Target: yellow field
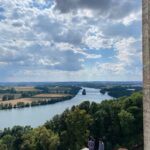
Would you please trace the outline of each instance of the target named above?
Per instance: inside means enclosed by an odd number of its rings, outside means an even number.
[[[23,92],[28,92],[29,91],[34,92],[39,91],[39,90],[32,86],[19,86],[15,87],[15,90],[18,92],[22,91]]]
[[[37,94],[39,95],[35,95],[34,98],[60,98],[70,96],[69,94]]]
[[[1,101],[0,99],[0,104],[7,104],[11,103],[13,106],[17,104],[19,102],[24,102],[25,104],[29,103],[29,104],[33,102],[34,101],[45,100],[47,97],[47,99],[50,98],[54,98],[52,99],[57,98],[61,98],[66,97],[71,95],[67,94],[39,94],[37,95],[33,96],[35,97],[29,98],[22,98],[13,100]]]
[[[4,101],[0,101],[0,104],[7,104],[11,103],[13,106],[17,104],[19,102],[24,102],[26,104],[27,103],[31,103],[32,101],[32,99],[30,98],[22,98],[20,99],[12,100]]]

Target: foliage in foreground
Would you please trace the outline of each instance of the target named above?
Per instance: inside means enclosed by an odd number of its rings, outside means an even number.
[[[142,104],[142,93],[136,93],[129,97],[123,97],[116,100],[103,101],[102,103],[98,104],[94,103],[84,102],[78,106],[73,106],[71,110],[66,110],[63,114],[55,116],[52,120],[47,122],[41,127],[33,129],[29,127],[21,127],[17,126],[10,129],[6,129],[1,133],[0,142],[0,150],[69,150],[79,150],[85,146],[86,146],[88,140],[88,136],[91,135],[96,139],[100,138],[102,137],[105,143],[106,150],[115,150],[119,147],[123,146],[128,148],[132,150],[135,145],[143,145],[143,124],[142,111],[143,113]]]

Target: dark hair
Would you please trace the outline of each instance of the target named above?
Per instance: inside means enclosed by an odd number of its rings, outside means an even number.
[[[94,142],[94,138],[91,136],[90,135],[89,140],[93,140]]]

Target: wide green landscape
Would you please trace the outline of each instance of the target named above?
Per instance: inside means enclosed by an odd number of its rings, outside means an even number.
[[[150,30],[148,31],[150,11],[150,0],[0,0],[0,150],[144,150],[142,149],[150,150],[150,139],[149,110],[150,105],[149,98],[149,76],[150,70],[149,53],[150,40],[149,36]],[[142,15],[142,5],[144,10]],[[143,125],[144,127],[144,136],[143,133]],[[142,21],[144,26],[142,28]]]
[[[53,95],[55,96],[59,94],[62,100],[66,100],[70,101],[70,99],[62,99],[62,95],[67,94],[74,94],[74,96],[80,91],[78,90],[87,91],[82,87],[88,87],[98,89],[100,94],[105,94],[106,92],[112,96],[113,95],[114,99],[109,100],[104,100],[100,103],[85,101],[77,105],[65,110],[62,114],[56,115],[51,119],[50,119],[38,127],[34,128],[31,126],[15,126],[11,128],[6,128],[0,131],[0,150],[57,150],[79,150],[82,148],[87,147],[87,143],[89,136],[93,136],[96,140],[96,145],[98,139],[102,138],[105,144],[105,150],[115,150],[121,147],[125,147],[131,150],[138,149],[142,150],[143,144],[143,121],[142,94],[142,86],[140,82],[132,83],[126,83],[108,82],[107,84],[102,82],[81,82],[71,83],[67,82],[65,83],[54,83],[51,85],[49,83],[38,86],[32,85],[32,86],[27,83],[23,86],[21,85],[1,86],[1,92],[3,95],[6,91],[12,94],[23,94],[35,100],[37,98],[47,98],[50,99],[49,95]],[[23,105],[20,107],[12,107],[8,109],[24,109],[24,107],[31,107],[32,105],[27,106]],[[10,103],[18,99],[9,99]],[[38,99],[37,99],[38,103],[36,106],[41,107]],[[51,104],[53,103],[44,103],[41,105]],[[22,99],[22,101],[26,102],[26,99]],[[62,103],[59,101],[57,101],[58,97],[57,97],[56,102]],[[5,99],[0,101],[5,102]],[[72,92],[71,89],[75,89]],[[84,95],[82,91],[83,97]]]
[[[125,97],[119,98],[115,100],[110,100],[104,101],[99,104],[94,103],[90,103],[86,101],[77,106],[74,106],[69,110],[64,111],[61,115],[57,115],[51,120],[46,122],[44,125],[37,128],[33,128],[28,126],[24,127],[18,126],[13,127],[12,129],[8,128],[1,132],[0,137],[0,150],[32,150],[36,149],[43,150],[67,150],[69,149],[74,150],[78,150],[86,146],[87,146],[88,137],[91,135],[95,138],[103,137],[106,146],[106,150],[114,150],[120,147],[125,147],[131,150],[139,147],[141,150],[143,145],[143,122],[142,111],[143,113],[142,104],[142,94],[143,93],[139,92],[135,93],[129,97]]]

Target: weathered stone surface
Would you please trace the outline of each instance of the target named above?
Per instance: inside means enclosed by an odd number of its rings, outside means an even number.
[[[144,113],[144,150],[150,150],[150,0],[143,0],[143,66],[143,71],[144,89],[144,101],[143,105]]]

